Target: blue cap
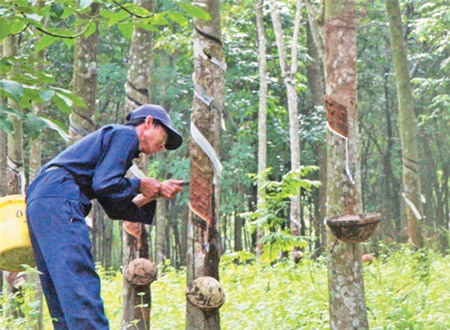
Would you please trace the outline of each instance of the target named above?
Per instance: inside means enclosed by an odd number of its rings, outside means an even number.
[[[129,123],[138,119],[144,119],[150,116],[159,121],[166,129],[168,136],[165,146],[165,150],[174,150],[181,146],[183,139],[180,133],[175,130],[172,126],[171,120],[168,114],[164,108],[158,105],[149,104],[145,104],[132,111],[127,115],[126,119]]]

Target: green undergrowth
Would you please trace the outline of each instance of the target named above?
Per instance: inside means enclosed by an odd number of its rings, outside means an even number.
[[[327,275],[326,263],[324,259],[312,260],[305,257],[297,266],[288,260],[265,266],[258,264],[246,253],[233,253],[222,257],[220,273],[220,281],[226,293],[226,300],[220,311],[222,329],[329,329],[328,310]],[[431,252],[412,252],[407,247],[386,257],[381,255],[372,263],[364,266],[365,277],[366,299],[370,329],[450,329],[450,256],[445,257]],[[186,308],[185,291],[186,282],[184,270],[177,270],[162,264],[158,280],[152,284],[152,302],[151,329],[184,329]],[[0,317],[0,329],[33,329],[32,323],[36,314],[36,303],[32,285],[28,285],[22,298],[11,299],[4,292]],[[118,272],[106,271],[99,266],[99,272],[102,279],[102,293],[107,314],[112,330],[121,328],[122,275]],[[24,318],[7,316],[6,309],[12,305],[16,299],[23,299],[22,309],[25,314]],[[51,329],[48,313],[44,312],[44,329]]]

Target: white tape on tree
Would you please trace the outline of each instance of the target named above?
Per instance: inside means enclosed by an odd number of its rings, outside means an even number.
[[[406,203],[410,208],[417,220],[422,220],[423,218],[422,216],[412,201],[406,197],[405,193],[402,193],[402,195]]]
[[[209,142],[198,129],[192,121],[190,127],[193,140],[197,143],[204,152],[209,158],[214,166],[217,175],[220,175],[223,168],[222,164],[218,158],[216,153],[214,149],[210,143]]]

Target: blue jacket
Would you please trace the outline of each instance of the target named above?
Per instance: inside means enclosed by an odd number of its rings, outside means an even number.
[[[90,208],[90,200],[97,199],[100,203],[110,218],[151,224],[156,209],[156,200],[140,208],[131,201],[140,191],[140,179],[125,177],[127,170],[131,167],[133,159],[139,157],[139,142],[135,127],[114,124],[103,127],[81,139],[58,155],[44,166],[27,190],[27,204],[37,197],[65,197],[79,200],[86,207],[86,215]],[[66,172],[70,173],[75,184],[68,187],[68,183],[63,183],[59,181],[53,181],[47,177],[62,175],[61,170],[53,170],[54,167],[61,168]]]

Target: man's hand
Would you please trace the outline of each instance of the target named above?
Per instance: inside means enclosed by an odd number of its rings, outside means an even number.
[[[139,207],[141,207],[145,205],[154,200],[155,199],[151,198],[153,199],[145,197],[143,194],[138,194],[133,198],[132,202],[138,206]]]
[[[162,185],[158,180],[150,178],[142,178],[140,181],[140,190],[143,196],[149,199],[153,200],[159,197],[160,197],[160,191],[162,187]]]
[[[170,179],[161,183],[160,196],[169,199],[173,199],[176,195],[177,194],[183,190],[183,187],[180,185],[185,181],[181,180]]]

